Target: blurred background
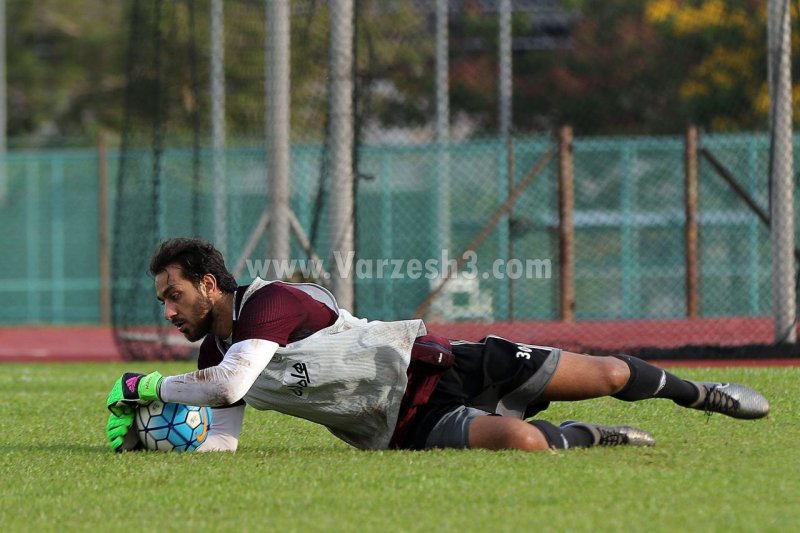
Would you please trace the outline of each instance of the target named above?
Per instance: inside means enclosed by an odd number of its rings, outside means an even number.
[[[253,279],[252,261],[274,258],[319,259],[334,276],[320,279],[300,268],[283,277],[320,282],[333,290],[343,307],[375,320],[424,317],[434,332],[473,340],[491,332],[523,341],[597,353],[627,351],[649,357],[741,357],[796,355],[795,197],[792,66],[798,54],[797,4],[783,0],[430,0],[164,0],[76,1],[4,0],[4,144],[0,183],[2,329],[8,332],[56,325],[111,333],[123,358],[188,358],[192,350],[165,330],[146,270],[151,252],[163,238],[194,235],[214,241],[243,285]],[[422,277],[336,276],[334,252],[354,252],[354,260],[440,260],[444,249],[455,260],[472,250],[474,276]],[[491,270],[498,259],[509,269],[498,276]]]

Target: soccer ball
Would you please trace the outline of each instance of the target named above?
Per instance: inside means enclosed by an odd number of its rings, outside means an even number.
[[[139,407],[136,414],[136,423],[139,439],[147,449],[161,451],[192,451],[206,440],[211,424],[211,409],[207,407],[202,407],[173,403],[155,402]]]

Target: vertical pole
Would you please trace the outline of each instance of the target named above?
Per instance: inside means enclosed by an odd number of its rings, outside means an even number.
[[[511,0],[500,0],[499,7],[499,96],[499,128],[501,137],[506,140],[510,133],[512,125],[512,47]]]
[[[775,343],[796,343],[796,300],[794,246],[793,154],[792,135],[791,29],[789,0],[771,0],[769,4],[768,23],[768,61],[771,133],[770,185],[771,231],[774,332]]]
[[[97,196],[98,218],[99,253],[99,267],[100,321],[102,325],[107,326],[111,323],[110,270],[110,256],[108,201],[108,171],[107,142],[105,132],[101,131],[98,136],[97,146],[98,156],[98,191]]]
[[[389,155],[389,151],[383,151],[381,158],[381,170],[380,174],[382,183],[381,202],[382,217],[381,222],[381,241],[382,258],[387,259],[393,257],[393,198],[394,194],[393,187],[394,182],[390,168]],[[383,299],[383,320],[389,320],[393,319],[394,307],[394,291],[397,283],[383,283],[381,285],[384,296]]]
[[[510,196],[515,186],[515,142],[513,137],[509,137],[507,145],[507,193],[506,197]],[[508,320],[514,321],[514,280],[510,275],[508,278]],[[514,250],[513,235],[511,229],[513,213],[513,205],[508,218],[508,234],[509,236],[507,244],[508,245],[507,256],[509,260],[514,258]]]
[[[749,278],[748,289],[749,315],[754,316],[765,314],[760,310],[759,299],[759,294],[761,290],[760,273],[761,268],[760,264],[761,254],[759,248],[759,232],[761,228],[761,223],[757,216],[752,216],[748,228],[748,248],[749,252],[748,265]],[[760,186],[760,177],[759,167],[760,155],[765,153],[764,147],[759,137],[754,135],[750,139],[747,144],[748,162],[748,184],[747,189],[751,197],[755,197],[757,191]]]
[[[288,0],[267,0],[266,18],[268,26],[266,47],[267,53],[266,92],[267,97],[266,114],[266,128],[269,193],[269,208],[270,218],[268,234],[268,258],[278,260],[288,260],[290,255],[289,236],[290,229],[288,212],[290,197],[290,148],[289,144],[290,134],[290,6]],[[275,272],[270,272],[270,276],[275,276]]]
[[[697,130],[695,126],[689,125],[686,130],[685,139],[684,197],[685,203],[685,224],[684,228],[685,240],[686,305],[687,318],[698,318],[700,306],[699,293],[698,241],[699,232],[698,227],[698,179]]]
[[[340,266],[344,266],[349,255],[354,253],[353,208],[354,178],[353,174],[352,153],[354,140],[353,121],[353,55],[353,0],[331,0],[330,71],[331,84],[330,109],[331,174],[332,178],[330,224],[332,252],[338,255],[341,261]],[[340,307],[353,311],[354,299],[354,285],[353,272],[335,268],[332,277],[332,287]]]
[[[493,146],[493,156],[497,175],[495,189],[498,203],[502,205],[507,201],[509,193],[508,187],[507,144],[499,143]],[[510,240],[510,221],[513,210],[513,202],[507,211],[499,218],[496,228],[497,239],[496,258],[504,261],[507,269],[509,264],[508,247]],[[510,280],[511,277],[506,270],[505,279],[497,279],[493,284],[496,289],[494,300],[497,304],[492,306],[492,319],[503,321],[508,320],[509,285],[506,280]]]
[[[621,167],[622,171],[622,179],[620,195],[620,206],[622,215],[621,226],[621,278],[622,306],[621,313],[623,318],[634,318],[640,316],[640,284],[641,270],[637,255],[637,247],[638,229],[634,219],[637,183],[636,164],[638,145],[630,141],[622,147]]]
[[[213,195],[214,223],[214,239],[215,247],[225,255],[227,251],[227,202],[225,160],[226,130],[225,125],[225,97],[224,50],[224,12],[222,0],[210,0],[210,68],[211,118]]]
[[[449,102],[449,38],[448,15],[448,0],[436,0],[436,140],[438,148],[437,214],[437,230],[440,248],[436,256],[440,255],[441,250],[449,250],[450,242],[450,163],[449,142],[450,132],[449,123],[450,119]]]
[[[512,15],[511,0],[499,0],[499,32],[498,65],[499,106],[498,113],[499,133],[502,140],[506,145],[506,157],[507,189],[509,193],[513,188],[514,173],[512,160],[513,156],[513,141],[510,137],[512,122],[512,26],[511,21]],[[507,260],[513,259],[513,247],[511,231],[511,221],[513,217],[513,206],[506,219],[507,231],[505,231]],[[513,279],[507,275],[507,287],[508,293],[507,304],[509,320],[513,320]]]
[[[50,213],[51,219],[50,229],[51,235],[51,260],[52,294],[51,307],[53,324],[64,324],[65,283],[64,274],[65,250],[64,233],[65,229],[64,204],[63,194],[64,190],[64,161],[62,157],[56,155],[51,161],[51,209]]]
[[[168,235],[167,230],[168,230],[167,213],[168,200],[167,195],[170,191],[167,182],[164,178],[163,174],[164,160],[164,152],[154,155],[156,162],[154,165],[154,173],[155,177],[154,190],[154,204],[156,223],[156,239],[159,241],[166,239]]]
[[[571,126],[563,126],[558,133],[558,145],[559,157],[558,161],[559,177],[559,230],[560,240],[559,244],[560,286],[560,320],[570,323],[574,318],[574,225],[573,221],[574,195],[573,165],[572,154],[573,132]]]
[[[6,52],[6,0],[0,0],[0,205],[5,205],[7,200],[8,190],[7,159],[6,161],[7,149],[7,105]]]
[[[40,269],[41,261],[41,223],[40,207],[43,203],[40,188],[40,167],[34,159],[28,159],[25,166],[26,210],[26,241],[27,259],[26,263],[28,307],[27,321],[35,323],[40,321],[41,317],[40,303],[42,290],[40,283],[41,273]]]

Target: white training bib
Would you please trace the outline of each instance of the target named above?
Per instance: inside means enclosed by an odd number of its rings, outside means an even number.
[[[345,310],[338,308],[332,295],[322,287],[311,284],[292,284],[336,311],[339,317],[334,324],[306,338],[278,349],[273,358],[244,397],[247,404],[259,410],[274,410],[324,425],[336,436],[358,448],[379,449],[387,448],[394,431],[407,382],[407,370],[414,341],[417,337],[427,334],[422,320],[413,320],[390,322],[371,321],[355,318]],[[269,283],[257,278],[242,298],[242,306],[253,292]]]

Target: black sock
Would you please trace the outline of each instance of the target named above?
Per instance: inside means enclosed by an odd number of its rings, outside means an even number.
[[[694,403],[699,397],[698,389],[691,383],[640,359],[626,355],[616,355],[615,357],[626,362],[630,369],[630,377],[626,385],[612,397],[626,401],[635,401],[652,398],[668,398],[682,405],[688,405]]]
[[[594,445],[594,437],[588,429],[578,426],[569,426],[561,428],[561,430],[570,445],[570,448],[575,447],[590,447]]]
[[[587,430],[583,428],[570,426],[562,428],[544,420],[534,420],[529,423],[539,429],[546,439],[551,448],[560,449],[564,449],[578,447],[591,447],[594,443],[594,436]]]

